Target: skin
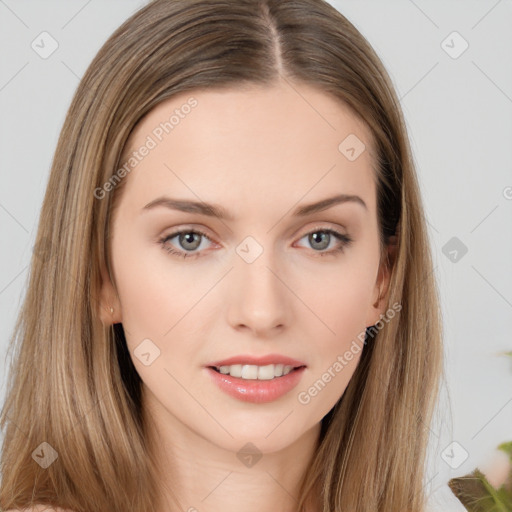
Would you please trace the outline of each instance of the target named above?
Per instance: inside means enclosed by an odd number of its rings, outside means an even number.
[[[139,148],[155,128],[193,95],[199,103],[125,178],[125,188],[113,220],[111,244],[112,264],[118,295],[103,268],[101,319],[105,325],[122,321],[133,362],[143,382],[144,412],[151,424],[161,468],[162,481],[175,490],[184,510],[254,512],[264,510],[297,511],[298,485],[316,450],[321,421],[342,395],[358,364],[360,352],[306,405],[298,402],[297,393],[309,389],[367,327],[376,323],[385,312],[389,273],[379,266],[378,226],[372,153],[373,144],[369,130],[343,103],[313,87],[282,82],[278,86],[196,91],[178,95],[155,107],[137,126],[129,141],[129,151]],[[272,403],[244,403],[225,394],[212,383],[205,367],[208,363],[240,354],[262,355],[275,352],[301,360],[308,366],[297,388]],[[163,195],[223,205],[235,218],[231,221],[159,207],[142,212],[144,205]],[[338,193],[354,194],[362,197],[368,209],[350,201],[301,219],[290,214],[297,206],[319,201]],[[184,243],[176,236],[165,243],[177,251],[202,254],[196,258],[183,258],[165,252],[158,240],[181,229],[202,229],[210,239],[199,237],[196,245]],[[349,161],[337,148],[348,134],[355,134],[367,147],[355,161]],[[248,264],[235,250],[247,235],[253,237],[264,251],[254,262]],[[335,236],[313,239],[307,234],[331,228],[354,239],[342,252],[318,256],[341,245]],[[148,367],[133,355],[137,346],[148,337],[161,353]],[[263,457],[249,468],[235,456],[248,441],[257,447]],[[169,509],[167,495],[159,497],[162,512]]]

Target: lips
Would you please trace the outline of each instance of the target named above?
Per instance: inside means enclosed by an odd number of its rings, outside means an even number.
[[[265,366],[271,364],[281,364],[291,366],[295,368],[306,366],[302,361],[278,354],[268,354],[263,356],[241,355],[235,356],[225,359],[212,362],[204,366],[214,368],[219,368],[222,366],[229,366],[238,364],[245,365]]]
[[[231,397],[243,402],[259,404],[271,402],[279,399],[289,394],[300,382],[307,367],[303,366],[293,370],[286,375],[268,380],[245,380],[245,379],[222,374],[209,367],[203,370],[206,374],[219,389]]]

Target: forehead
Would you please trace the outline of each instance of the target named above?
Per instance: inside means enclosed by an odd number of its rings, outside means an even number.
[[[191,197],[233,202],[242,201],[248,209],[256,199],[266,202],[284,200],[283,193],[292,200],[305,196],[305,203],[334,192],[364,194],[369,207],[374,201],[374,161],[373,142],[370,130],[347,105],[330,95],[311,86],[282,83],[276,86],[250,86],[228,89],[204,89],[181,93],[159,104],[138,123],[125,147],[122,158],[132,169],[127,187],[148,201],[165,192]],[[134,151],[146,154],[141,158],[130,157]]]

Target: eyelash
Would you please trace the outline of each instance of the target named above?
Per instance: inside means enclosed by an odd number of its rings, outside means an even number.
[[[349,247],[353,241],[351,237],[329,228],[320,228],[318,227],[304,234],[301,238],[302,238],[313,233],[329,233],[339,240],[340,244],[336,248],[321,252],[315,251],[317,256],[332,256],[344,252],[345,248]],[[167,241],[183,233],[193,233],[201,235],[210,241],[212,241],[208,235],[199,229],[184,229],[170,234],[158,240],[158,242],[165,251],[175,256],[185,258],[196,258],[201,256],[201,252],[189,253],[177,250],[171,247],[167,243]]]

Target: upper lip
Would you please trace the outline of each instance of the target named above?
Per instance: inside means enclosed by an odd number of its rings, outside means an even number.
[[[280,354],[268,354],[263,356],[241,355],[234,356],[226,359],[213,362],[206,365],[209,367],[229,366],[237,364],[263,366],[271,364],[279,364],[288,365],[297,368],[297,367],[306,366],[303,362]]]

